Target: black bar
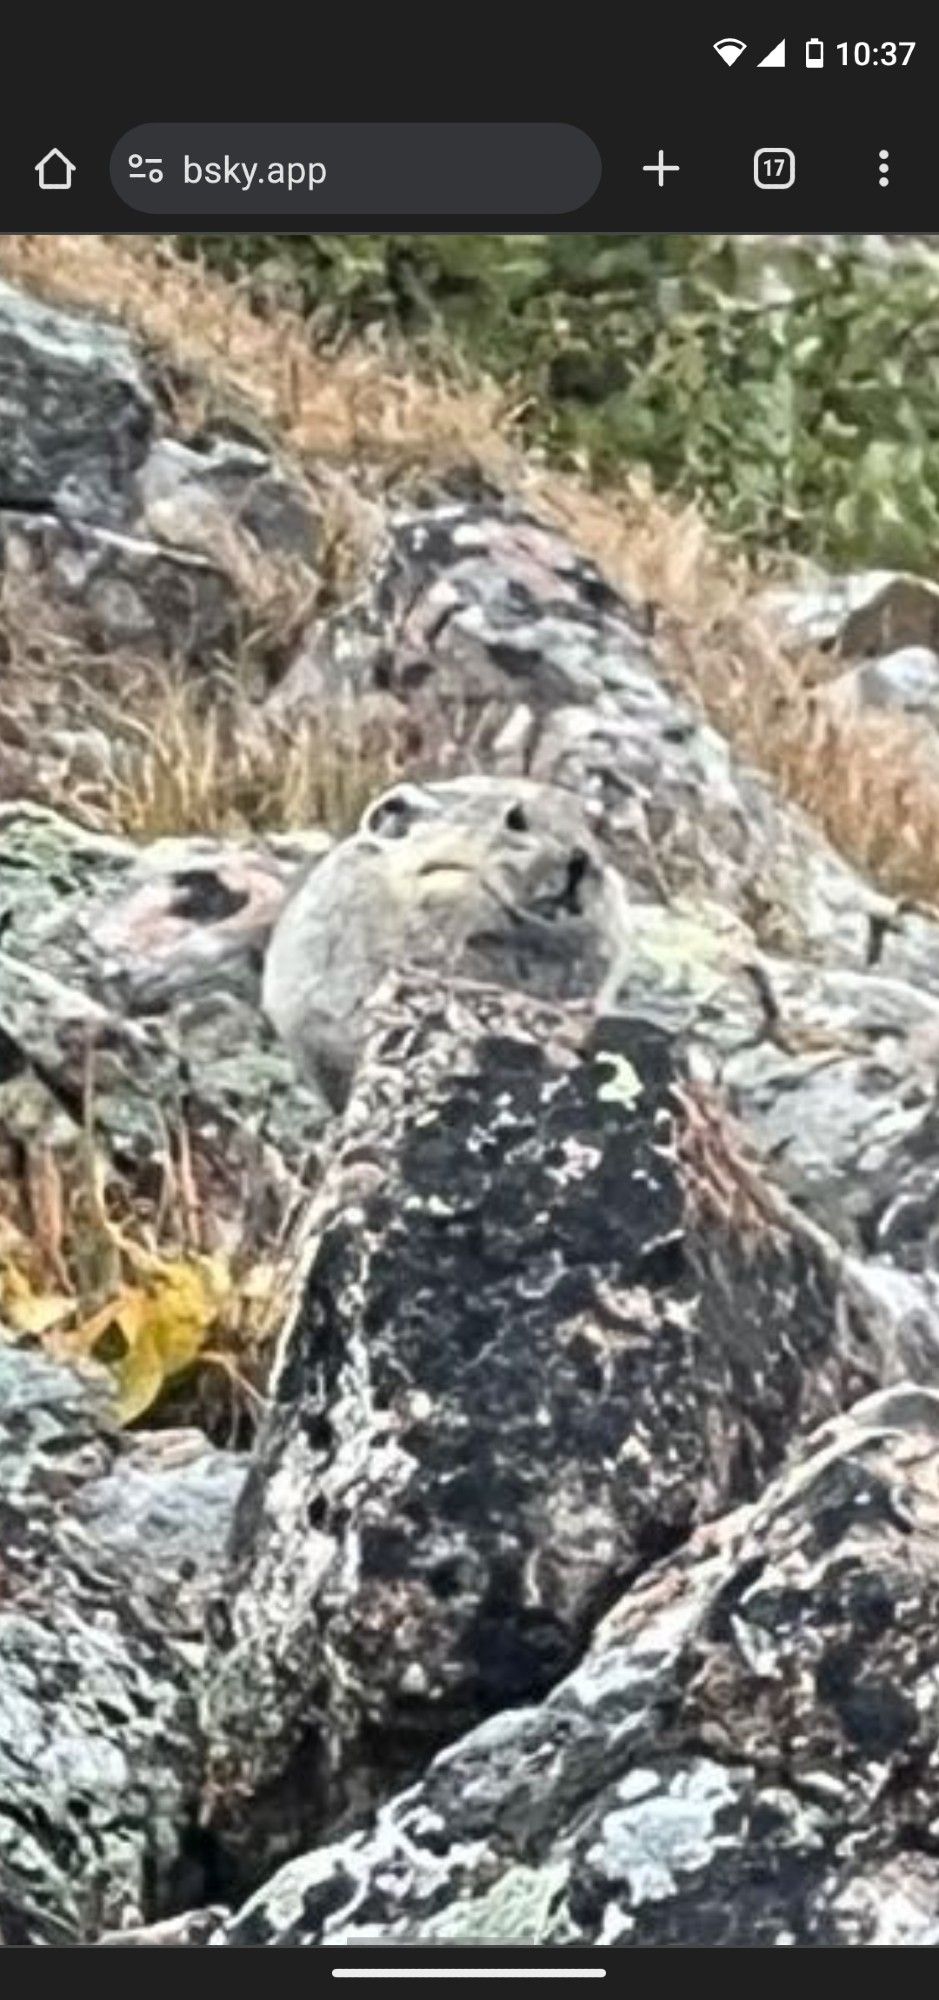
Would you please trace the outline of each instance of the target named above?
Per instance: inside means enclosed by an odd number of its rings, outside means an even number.
[[[0,231],[222,231],[260,224],[267,230],[727,231],[927,232],[936,228],[935,104],[939,43],[931,23],[867,21],[806,7],[802,21],[770,18],[737,0],[738,9],[693,10],[690,21],[630,8],[608,42],[592,43],[585,18],[565,55],[563,80],[523,88],[494,60],[485,88],[471,87],[460,63],[442,62],[435,82],[395,82],[371,64],[320,67],[312,90],[286,60],[275,92],[261,83],[199,85],[185,65],[170,84],[158,84],[159,35],[149,62],[120,83],[108,65],[82,78],[81,90],[61,64],[43,73],[40,93],[12,91],[0,132]],[[198,160],[246,159],[259,165],[252,186],[184,180],[185,151]],[[259,177],[268,160],[325,165],[327,179],[289,188]],[[792,184],[756,185],[754,154],[773,147],[794,153]],[[56,147],[74,166],[68,188],[40,188],[36,164]],[[129,152],[162,161],[163,182],[130,179]],[[745,52],[730,67],[713,47],[728,25],[746,40]],[[824,63],[807,67],[804,40],[822,32]],[[787,67],[762,67],[763,59],[785,38]],[[907,36],[917,38],[909,62],[902,61]]]

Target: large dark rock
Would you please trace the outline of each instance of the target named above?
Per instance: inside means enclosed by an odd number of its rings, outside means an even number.
[[[882,570],[832,576],[810,570],[804,579],[765,591],[762,602],[765,612],[777,626],[784,640],[798,648],[810,643],[848,658],[876,658],[898,648],[934,646],[939,638],[939,592],[934,581],[907,573]]]
[[[86,316],[46,307],[4,283],[0,285],[0,509],[47,509],[90,521],[115,523],[126,517],[133,476],[145,457],[154,428],[154,404],[130,341],[123,332]]]
[[[229,1584],[217,1607],[206,1709],[220,1828],[237,1842],[246,1805],[256,1863],[266,1823],[313,1827],[419,1769],[431,1750],[499,1706],[542,1695],[575,1661],[600,1613],[647,1565],[724,1507],[755,1495],[800,1433],[905,1365],[911,1328],[893,1318],[828,1238],[793,1212],[745,1158],[711,1098],[689,1081],[673,1035],[638,1016],[599,1020],[492,987],[400,980],[382,988],[339,1143],[315,1203],[309,1258],[233,1537]],[[930,1374],[936,1353],[933,1324],[912,1328],[917,1365]]]
[[[936,1857],[939,1721],[938,1396],[907,1385],[873,1396],[819,1435],[755,1504],[698,1533],[684,1550],[636,1585],[606,1622],[583,1664],[542,1703],[503,1711],[440,1755],[417,1783],[362,1826],[288,1865],[255,1895],[226,1932],[230,1944],[359,1946],[370,1943],[620,1946],[802,1946],[939,1944],[939,1864]]]

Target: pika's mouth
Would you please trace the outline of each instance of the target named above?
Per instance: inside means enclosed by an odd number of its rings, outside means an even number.
[[[536,893],[526,892],[519,883],[514,890],[498,868],[479,879],[479,887],[516,922],[555,926],[565,920],[581,918],[586,914],[585,890],[591,867],[590,857],[584,849],[574,848],[564,863],[544,882]],[[447,878],[465,880],[479,873],[472,863],[452,856],[440,856],[423,861],[416,873],[422,881],[434,879],[434,892],[447,894]]]
[[[417,871],[418,878],[422,883],[430,878],[436,878],[431,894],[435,895],[442,889],[445,893],[448,879],[458,879],[462,882],[474,872],[471,865],[458,860],[441,858],[423,863]]]
[[[583,889],[589,872],[589,857],[583,849],[574,849],[568,861],[563,896],[564,906],[569,914],[578,916],[584,913]]]

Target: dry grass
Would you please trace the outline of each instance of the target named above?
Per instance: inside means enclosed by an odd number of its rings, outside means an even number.
[[[127,322],[162,353],[180,421],[198,422],[227,399],[254,412],[272,437],[306,461],[361,468],[378,467],[382,479],[474,466],[566,531],[619,588],[656,606],[660,649],[667,671],[735,745],[823,826],[837,846],[893,893],[939,904],[939,786],[912,723],[880,715],[826,716],[814,693],[831,664],[810,650],[793,659],[781,646],[757,604],[758,579],[740,555],[711,533],[693,508],[672,506],[636,483],[598,491],[582,479],[527,461],[515,442],[512,400],[488,382],[455,384],[410,372],[371,347],[327,357],[314,352],[301,320],[284,307],[259,317],[243,290],[180,258],[169,245],[142,238],[0,237],[0,270],[42,296],[81,304]],[[355,575],[364,540],[351,553],[347,522],[334,536],[332,593],[341,593]],[[193,759],[197,773],[221,768],[217,749],[203,737]],[[294,768],[286,790],[293,801],[305,794]]]
[[[314,352],[302,320],[285,310],[262,318],[253,310],[246,291],[178,255],[170,245],[148,239],[53,236],[0,236],[0,272],[38,295],[60,303],[78,304],[131,325],[172,364],[165,386],[178,397],[180,422],[198,425],[219,402],[246,406],[284,449],[344,463],[359,455],[396,464],[438,466],[444,456],[462,465],[475,460],[497,475],[507,458],[507,402],[493,384],[459,388],[394,368],[383,354],[363,349],[328,358]]]
[[[419,762],[408,724],[341,704],[283,722],[252,703],[236,670],[198,681],[183,671],[130,657],[110,660],[107,675],[85,651],[58,638],[43,651],[33,637],[29,665],[19,661],[16,672],[22,692],[11,708],[0,703],[0,778],[7,775],[6,789],[59,809],[95,831],[120,833],[145,842],[169,835],[231,836],[321,828],[339,836],[354,829],[368,801]],[[51,737],[44,723],[47,710],[55,714],[56,730]],[[11,717],[15,720],[15,747],[6,743]],[[71,739],[73,755],[59,746]]]
[[[368,800],[398,778],[416,754],[406,723],[368,714],[357,704],[337,702],[297,719],[280,720],[257,699],[265,684],[265,662],[299,640],[309,606],[291,571],[266,561],[257,574],[241,579],[251,615],[239,659],[196,671],[125,651],[101,656],[78,620],[50,614],[37,579],[6,576],[0,581],[0,784],[65,811],[93,829],[147,840],[175,834],[231,835],[321,827],[339,835],[355,826]]]
[[[102,822],[144,840],[175,833],[237,834],[252,830],[293,830],[318,826],[340,835],[355,827],[369,799],[400,776],[408,755],[403,735],[377,720],[365,723],[352,708],[324,711],[286,725],[264,718],[232,688],[227,697],[208,702],[184,675],[166,674],[128,714],[114,718],[121,747],[101,811]]]

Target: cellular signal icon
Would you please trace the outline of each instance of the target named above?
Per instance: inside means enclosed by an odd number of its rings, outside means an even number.
[[[745,51],[747,44],[736,38],[723,38],[712,45],[715,51],[728,66],[732,66]]]

